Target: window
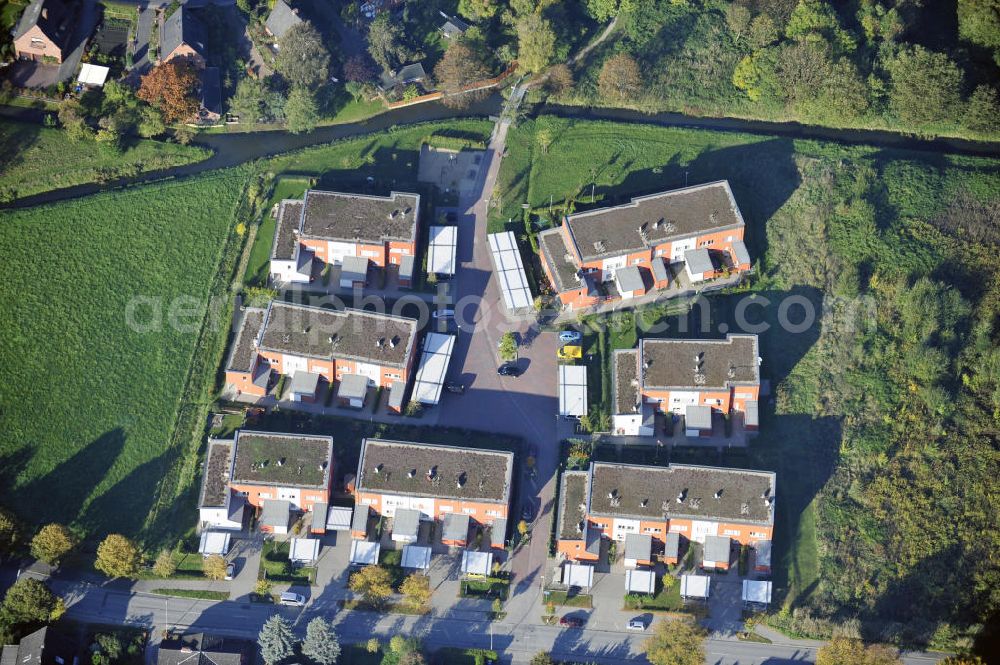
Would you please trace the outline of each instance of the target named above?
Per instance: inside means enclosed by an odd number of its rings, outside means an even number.
[[[386,378],[391,379],[397,380],[401,378],[401,375],[397,373],[386,373],[385,376]]]
[[[486,512],[487,516],[492,517],[502,517],[503,515],[501,511],[493,510],[487,510]]]
[[[361,499],[361,504],[364,505],[371,505],[375,504],[375,500],[371,498],[367,497],[365,497]]]
[[[440,506],[440,511],[443,512],[453,512],[454,508],[452,506],[448,505],[444,505]]]
[[[271,497],[271,493],[267,492],[258,492],[258,497],[262,499],[270,499]]]
[[[730,529],[726,529],[722,532],[724,536],[737,536],[741,535],[739,530]]]
[[[32,48],[45,49],[45,43],[42,39],[38,38],[31,38],[30,44]]]
[[[462,509],[462,510],[464,514],[473,515],[476,513],[476,509],[466,507]]]
[[[768,534],[760,532],[750,532],[749,536],[752,538],[762,539],[766,539],[769,538]]]
[[[661,529],[660,528],[650,527],[646,527],[644,530],[645,533],[653,534],[657,534],[661,533]]]
[[[685,525],[671,525],[668,529],[672,532],[686,532],[687,530],[687,526]]]
[[[727,236],[727,242],[732,242],[733,240],[733,236],[731,235],[729,236]]]

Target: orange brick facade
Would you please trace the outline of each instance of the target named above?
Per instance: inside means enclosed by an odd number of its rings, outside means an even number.
[[[282,488],[268,485],[254,485],[230,483],[230,488],[237,493],[244,493],[248,503],[259,509],[263,507],[263,501],[270,499],[281,499]],[[324,503],[329,501],[331,492],[329,487],[322,489],[311,489],[297,488],[293,490],[298,496],[298,500],[293,502],[301,511],[310,511],[316,503]]]
[[[704,248],[722,253],[726,256],[736,272],[747,272],[752,266],[748,263],[739,263],[733,250],[733,243],[744,240],[744,226],[694,236],[694,248]],[[690,238],[666,242],[644,250],[628,254],[625,262],[625,266],[638,266],[653,274],[653,258],[659,258],[671,264],[674,243],[683,241],[689,244]],[[579,268],[592,274],[594,281],[605,281],[604,266],[606,259],[583,261],[571,236],[568,223],[564,220],[560,228],[565,245]],[[603,299],[587,295],[586,287],[562,292],[558,296],[562,304],[572,309],[589,307]],[[543,257],[541,263],[551,285],[556,283],[547,260]],[[653,289],[662,289],[669,286],[668,280],[658,280],[654,279]],[[721,270],[705,275],[705,279],[721,276]],[[643,295],[647,291],[633,292],[633,296]]]
[[[728,414],[734,410],[745,413],[747,401],[757,401],[759,397],[759,385],[740,385],[724,390],[710,390],[698,391],[697,404],[711,406],[713,411]],[[658,403],[657,408],[662,411],[669,411],[671,391],[667,390],[659,390],[641,387],[642,399],[648,403]],[[686,393],[697,392],[689,389],[682,392]]]
[[[482,525],[489,525],[498,519],[507,519],[510,508],[505,504],[490,502],[481,502],[465,499],[427,498],[434,503],[433,518],[442,521],[447,514],[468,514],[470,519]],[[355,502],[357,506],[368,507],[379,516],[383,515],[385,495],[359,490],[355,494]]]
[[[384,268],[390,265],[399,265],[403,256],[411,256],[416,254],[416,242],[389,241],[383,244],[353,244],[350,255],[363,257],[367,258],[378,267]],[[300,241],[301,245],[310,250],[316,259],[324,263],[331,263],[331,258],[328,253],[329,241],[303,237]]]

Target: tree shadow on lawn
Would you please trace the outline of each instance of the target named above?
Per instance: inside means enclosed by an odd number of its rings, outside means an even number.
[[[173,455],[168,451],[157,457],[142,464],[133,470],[121,480],[94,500],[82,510],[77,520],[88,532],[98,533],[112,526],[114,531],[129,535],[139,534],[159,493],[164,489],[158,486],[167,475]]]
[[[80,523],[81,507],[94,488],[107,473],[122,452],[127,436],[121,427],[108,431],[57,465],[53,470],[20,488],[16,488],[8,493],[11,503],[20,508],[23,515],[30,516],[30,522],[37,524],[56,522],[67,524]],[[128,500],[123,505],[130,505]]]
[[[37,141],[41,130],[39,126],[33,123],[5,120],[0,123],[0,173],[5,173],[25,162],[23,157]],[[14,200],[17,196],[17,185],[10,185],[8,189],[0,186],[0,203],[9,200]]]

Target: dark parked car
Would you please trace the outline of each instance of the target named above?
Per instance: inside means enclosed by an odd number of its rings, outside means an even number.
[[[580,628],[584,625],[584,621],[582,618],[567,616],[562,616],[559,622],[561,626],[573,628]]]
[[[236,568],[235,563],[229,563],[226,568],[225,580],[230,581],[228,580],[233,580],[236,574]]]
[[[462,384],[454,382],[445,382],[444,386],[446,390],[452,393],[458,394],[462,394],[464,392],[465,386]]]
[[[521,372],[515,364],[509,363],[505,363],[498,368],[497,373],[502,376],[506,376],[515,377],[519,376]]]
[[[535,513],[534,506],[532,502],[528,501],[523,505],[522,510],[521,517],[523,521],[530,522],[533,518]]]
[[[457,220],[457,216],[456,212],[452,211],[447,213],[446,214],[446,218],[447,222],[451,223],[455,223]]]

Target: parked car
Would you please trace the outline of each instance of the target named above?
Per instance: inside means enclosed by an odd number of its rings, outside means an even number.
[[[457,213],[453,211],[449,211],[451,212],[446,213],[446,221],[450,223],[455,223],[457,220]]]
[[[280,597],[280,603],[283,605],[294,606],[298,606],[300,607],[305,605],[306,600],[304,596],[291,592],[283,592]]]
[[[449,319],[454,318],[456,312],[452,309],[442,309],[436,310],[432,314],[435,319]]]
[[[521,371],[517,366],[512,363],[505,363],[498,368],[497,373],[502,376],[516,377],[520,375]]]
[[[235,563],[229,562],[226,568],[226,573],[224,579],[228,581],[233,580],[236,574],[236,568]]]
[[[627,629],[631,631],[646,631],[646,623],[644,619],[640,618],[632,618],[628,623]]]
[[[573,330],[567,330],[560,332],[559,337],[560,341],[564,343],[577,343],[582,341],[582,335],[580,332]]]
[[[564,616],[561,617],[559,622],[560,626],[568,627],[573,628],[581,628],[585,623],[583,619],[578,617]]]
[[[558,350],[557,355],[559,359],[578,359],[582,357],[582,347],[578,345],[564,345]]]
[[[523,504],[521,516],[522,520],[529,522],[533,519],[534,515],[534,505],[530,500]]]
[[[444,386],[446,390],[452,393],[458,394],[462,394],[465,388],[464,384],[453,382],[445,382]]]

